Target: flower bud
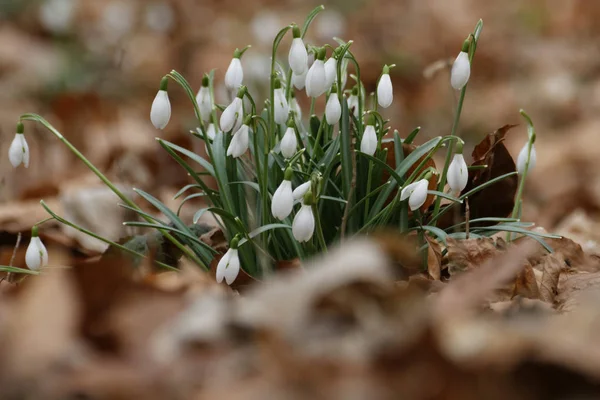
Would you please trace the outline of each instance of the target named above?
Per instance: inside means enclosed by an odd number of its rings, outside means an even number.
[[[292,193],[292,182],[288,179],[284,179],[276,190],[273,196],[271,206],[272,215],[279,220],[283,220],[289,216],[292,212],[294,199]]]
[[[321,96],[326,90],[326,77],[324,65],[324,61],[325,51],[323,47],[318,51],[316,59],[308,71],[306,78],[306,92],[309,97],[315,98]]]
[[[294,74],[298,75],[302,75],[308,68],[308,54],[304,43],[302,37],[301,39],[300,31],[295,24],[293,27],[293,38],[291,47],[288,56],[288,60],[290,67]]]
[[[535,167],[537,159],[536,151],[533,142],[531,145],[528,141],[523,147],[519,153],[517,160],[516,166],[517,168],[518,174],[523,175],[526,171],[529,172]],[[529,146],[531,146],[531,151],[529,151]],[[529,163],[527,161],[529,157]]]
[[[467,83],[469,79],[470,75],[470,63],[468,53],[464,51],[461,51],[454,62],[451,71],[451,84],[453,88],[457,90],[461,90]]]
[[[205,75],[202,80],[202,85],[197,94],[196,99],[199,109],[202,121],[207,122],[209,121],[211,116],[212,110],[212,101],[210,93],[209,83],[208,76]]]
[[[358,118],[359,114],[359,110],[358,91],[358,86],[355,86],[352,90],[350,95],[348,99],[348,109],[354,116],[354,117]]]
[[[152,123],[156,129],[164,129],[168,123],[170,119],[171,115],[171,107],[167,91],[168,79],[167,77],[163,77],[161,81],[160,88],[152,104],[150,116]]]
[[[27,169],[29,165],[29,156],[30,158],[29,148],[24,135],[24,126],[22,122],[17,123],[17,131],[15,136],[13,140],[10,145],[8,154],[11,165],[16,168],[22,163]]]
[[[447,174],[447,181],[449,186],[452,191],[456,193],[460,193],[466,187],[468,180],[468,168],[466,163],[462,154],[456,152],[448,169]]]
[[[249,128],[247,124],[243,124],[236,132],[233,136],[230,142],[229,146],[227,150],[227,156],[231,156],[234,158],[240,157],[243,154],[248,150],[249,142]]]
[[[231,90],[235,90],[239,88],[242,84],[244,75],[243,70],[240,59],[242,53],[237,48],[231,61],[225,75],[225,84],[227,88]]]
[[[289,106],[291,111],[294,113],[294,119],[298,121],[302,120],[302,111],[293,91],[292,92]]]
[[[377,87],[377,98],[379,106],[383,108],[388,108],[392,104],[393,98],[393,88],[391,80],[389,73],[389,66],[385,65]]]
[[[32,235],[31,240],[27,248],[25,256],[26,264],[30,270],[37,271],[48,264],[48,253],[44,245],[41,240],[38,236],[38,229],[36,225],[32,229]]]
[[[275,79],[274,98],[274,118],[276,123],[281,124],[285,124],[287,120],[289,112],[289,106],[286,98],[284,89],[282,88],[280,80],[277,78]]]
[[[214,123],[210,123],[207,128],[207,130],[206,132],[209,139],[214,140],[215,137],[217,132],[216,129],[215,125]]]
[[[426,202],[429,181],[426,179],[422,179],[408,185],[402,189],[401,194],[400,200],[403,201],[409,198],[409,205],[411,212],[418,209]]]
[[[365,128],[361,142],[360,148],[363,153],[373,156],[377,148],[378,140],[374,125],[369,124]]]
[[[326,104],[325,113],[327,123],[332,126],[339,122],[341,115],[341,107],[338,96],[338,95],[333,89],[329,96],[328,100]]]
[[[308,72],[308,68],[304,71],[305,72],[299,75],[293,74],[292,75],[292,82],[293,86],[300,90],[304,89],[305,87],[306,79]]]
[[[225,254],[218,263],[216,271],[216,279],[217,283],[221,283],[224,278],[226,282],[229,286],[234,282],[238,275],[240,270],[240,263],[237,246],[237,239],[235,238],[230,242],[230,247]]]
[[[221,129],[224,133],[229,132],[233,130],[238,128],[241,124],[243,109],[243,105],[241,97],[236,97],[232,102],[223,112],[220,119],[220,125]]]
[[[287,159],[291,158],[296,153],[297,147],[297,140],[294,127],[288,127],[281,141],[280,145],[280,149],[283,156]]]
[[[315,229],[315,220],[311,205],[307,202],[307,198],[311,197],[313,195],[309,190],[305,195],[303,204],[298,212],[295,217],[292,224],[292,232],[295,239],[299,242],[306,242],[311,239]]]
[[[326,90],[330,89],[334,83],[337,75],[337,61],[334,57],[330,57],[325,63],[324,66],[326,78]]]

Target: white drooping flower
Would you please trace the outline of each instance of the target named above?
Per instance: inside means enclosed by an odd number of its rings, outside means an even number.
[[[425,202],[427,198],[427,194],[429,182],[427,179],[422,179],[408,185],[402,189],[401,194],[400,200],[403,201],[409,198],[409,206],[411,211],[419,209]]]
[[[326,61],[324,65],[326,78],[326,90],[329,90],[335,82],[337,74],[337,60],[332,56]]]
[[[307,70],[308,58],[308,53],[302,38],[301,37],[300,31],[295,24],[293,27],[293,38],[291,47],[288,56],[288,60],[290,67],[294,74],[299,75],[303,74]]]
[[[308,181],[300,185],[295,189],[293,190],[292,195],[294,200],[299,200],[303,198],[306,193],[311,187],[311,183],[312,182]]]
[[[48,264],[48,253],[46,248],[39,237],[38,234],[37,226],[32,227],[32,236],[29,244],[26,251],[25,258],[27,267],[33,271],[37,271]]]
[[[374,125],[369,124],[365,128],[361,142],[360,149],[363,153],[373,156],[377,148],[378,140]]]
[[[150,115],[151,121],[156,129],[164,129],[168,123],[170,119],[171,115],[171,107],[167,91],[168,78],[164,77],[161,81],[160,88],[152,103]]]
[[[329,96],[328,100],[326,104],[325,113],[327,123],[332,126],[339,122],[341,115],[341,107],[338,96],[337,91],[332,90]]]
[[[216,129],[216,128],[214,123],[210,123],[207,128],[207,132],[206,132],[209,139],[214,140],[215,137],[217,132]]]
[[[468,180],[468,168],[466,163],[462,154],[456,152],[448,169],[447,174],[447,181],[450,188],[454,193],[460,193],[466,187]]]
[[[271,207],[272,215],[279,220],[283,220],[289,216],[292,212],[294,199],[292,193],[292,184],[291,180],[286,178],[291,178],[291,169],[290,172],[286,171],[286,176],[274,193],[272,199]]]
[[[242,98],[238,95],[232,102],[223,112],[220,119],[220,125],[221,131],[225,133],[233,130],[237,130],[241,124],[243,111],[243,107]]]
[[[237,48],[231,61],[225,75],[225,85],[228,89],[232,90],[236,90],[242,85],[244,74],[240,58],[242,54]]]
[[[358,92],[358,88],[356,85],[352,90],[347,102],[348,108],[348,109],[354,116],[354,117],[358,118],[359,114],[359,105]]]
[[[293,221],[292,228],[292,232],[295,239],[299,242],[306,242],[310,240],[314,232],[315,228],[315,220],[311,205],[304,202],[296,215]]]
[[[470,63],[468,53],[464,51],[461,51],[454,62],[451,71],[451,84],[453,88],[457,90],[461,90],[467,83],[469,79],[470,75]]]
[[[321,96],[327,90],[326,83],[326,76],[324,64],[324,59],[325,53],[324,49],[319,49],[316,59],[308,71],[306,78],[306,92],[309,97],[315,98]]]
[[[308,75],[308,67],[304,72],[304,73],[299,75],[293,74],[292,75],[292,82],[293,86],[300,90],[304,89],[305,88],[307,73]]]
[[[202,80],[202,85],[197,94],[196,99],[199,109],[202,120],[205,122],[209,121],[211,116],[212,110],[212,102],[209,85],[208,77],[204,76]]]
[[[284,90],[281,86],[279,79],[275,79],[274,100],[274,118],[276,123],[281,124],[285,124],[288,118],[289,112],[289,107]]]
[[[240,157],[243,154],[248,150],[249,142],[249,127],[245,122],[235,133],[232,138],[230,142],[229,146],[227,150],[227,156],[231,156],[234,158]]]
[[[302,111],[300,106],[294,94],[292,92],[292,97],[291,97],[289,106],[291,111],[294,113],[296,121],[300,121],[302,118]]]
[[[224,278],[226,282],[229,286],[234,282],[238,275],[240,270],[240,263],[237,246],[237,239],[233,239],[230,247],[225,254],[218,263],[216,271],[216,279],[217,283],[221,283]]]
[[[288,127],[281,141],[280,145],[280,149],[283,156],[287,159],[291,158],[296,152],[297,148],[297,140],[294,127]]]
[[[10,145],[8,154],[11,165],[16,168],[22,163],[27,169],[29,165],[29,159],[30,155],[29,148],[24,135],[24,126],[20,121],[17,126],[17,132],[13,140]]]
[[[388,108],[392,104],[393,98],[393,88],[391,80],[389,73],[389,68],[386,64],[383,69],[383,72],[380,78],[377,88],[377,98],[379,106],[383,108]]]
[[[535,148],[534,144],[531,144],[531,151],[529,157],[529,163],[526,167],[529,150],[530,145],[528,141],[523,147],[519,153],[517,160],[517,168],[518,174],[523,175],[527,169],[527,172],[531,171],[535,166],[537,157]]]

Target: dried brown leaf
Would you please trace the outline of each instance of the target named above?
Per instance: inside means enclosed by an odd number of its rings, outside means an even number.
[[[549,303],[553,304],[557,294],[560,274],[566,267],[564,259],[560,254],[553,253],[545,256],[539,266],[543,272],[539,286],[540,299]]]
[[[535,275],[532,267],[527,261],[525,266],[518,274],[515,280],[513,292],[514,296],[519,296],[531,299],[540,299],[540,293]]]
[[[491,257],[498,255],[500,251],[497,247],[493,239],[489,238],[482,238],[459,240],[452,238],[447,238],[447,248],[448,252],[446,256],[446,266],[450,275],[454,275],[460,272],[477,268]]]
[[[441,276],[441,268],[442,252],[440,244],[434,241],[429,240],[427,264],[429,277],[434,280],[440,280]]]

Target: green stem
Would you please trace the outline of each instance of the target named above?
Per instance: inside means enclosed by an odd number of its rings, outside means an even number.
[[[312,207],[312,211],[315,218],[317,233],[317,238],[319,242],[322,251],[325,253],[327,252],[327,246],[325,241],[319,214],[315,203],[311,206]]]
[[[127,205],[138,210],[141,210],[139,206],[125,195],[103,174],[76,148],[57,130],[46,120],[42,117],[36,114],[29,114],[24,114],[19,118],[22,120],[27,120],[41,123],[45,127],[69,148],[89,169]],[[190,259],[207,270],[208,268],[199,258],[175,238],[166,231],[162,230],[159,231]],[[144,217],[148,222],[152,222],[152,220],[146,217]]]
[[[368,174],[367,181],[366,191],[365,194],[367,197],[365,201],[364,216],[364,222],[366,223],[368,218],[370,203],[370,197],[368,196],[371,190],[372,180],[373,161],[369,160]]]

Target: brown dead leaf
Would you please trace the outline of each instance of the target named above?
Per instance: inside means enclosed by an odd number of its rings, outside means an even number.
[[[559,238],[561,239],[548,238],[544,239],[548,245],[552,248],[554,253],[560,254],[568,267],[578,271],[595,272],[600,271],[600,260],[597,258],[587,254],[583,250],[580,244],[566,237]],[[540,245],[537,252],[529,259],[535,267],[539,263],[543,263],[547,254],[547,250]],[[523,238],[521,240],[531,240],[533,239]]]
[[[428,248],[428,256],[427,260],[428,268],[428,273],[431,279],[440,281],[441,277],[441,265],[442,253],[440,244],[432,240],[428,240],[429,245]]]
[[[580,304],[585,301],[585,296],[600,295],[600,273],[577,272],[570,274],[561,274],[559,281],[555,301],[557,310],[564,312],[570,312],[575,311]]]
[[[553,304],[557,294],[560,274],[564,269],[566,267],[564,259],[560,254],[553,253],[545,256],[539,266],[543,272],[539,285],[540,297],[543,301]]]
[[[531,299],[539,299],[540,295],[538,286],[534,272],[532,266],[527,262],[525,266],[518,274],[515,280],[514,287],[513,296],[519,296]]]
[[[496,256],[501,251],[497,248],[493,239],[489,238],[480,238],[460,240],[448,237],[447,242],[446,268],[451,276],[466,270],[476,269],[482,264],[490,258]]]

